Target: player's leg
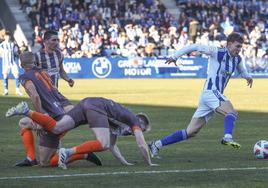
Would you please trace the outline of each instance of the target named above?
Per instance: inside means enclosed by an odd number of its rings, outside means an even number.
[[[199,131],[205,124],[211,115],[213,111],[213,110],[206,105],[204,100],[204,96],[207,94],[202,93],[199,100],[199,105],[186,129],[184,129],[178,130],[167,136],[163,137],[163,138],[152,142],[148,145],[150,150],[151,156],[153,157],[157,156],[160,149],[164,146],[179,142],[180,142],[196,135]]]
[[[44,134],[40,134],[39,145],[40,165],[43,166],[57,166],[58,164],[59,156],[56,152],[59,146],[60,141],[59,143],[60,136],[46,131],[44,131]],[[91,162],[99,166],[102,165],[100,159],[93,153],[87,153],[85,154],[81,154],[71,155],[66,162],[67,163],[69,163],[78,160],[86,160]]]
[[[153,157],[157,156],[160,149],[164,146],[165,146],[179,142],[180,142],[195,136],[206,123],[205,118],[195,118],[193,117],[187,127],[187,129],[184,129],[178,130],[174,132],[169,135],[164,137],[161,139],[154,141],[151,143],[149,145],[150,152],[152,157]]]
[[[84,154],[90,152],[107,150],[110,146],[110,133],[109,128],[92,128],[94,134],[96,138],[96,140],[93,140],[87,141],[81,144],[69,149],[65,149],[65,153],[66,152],[68,156],[75,154]]]
[[[3,94],[4,96],[8,95],[8,75],[10,71],[10,67],[8,66],[2,66],[3,70],[2,71],[3,76],[4,88],[4,92]]]
[[[86,113],[86,117],[89,124],[96,138],[97,139],[93,140],[87,141],[79,145],[72,148],[64,149],[66,148],[61,148],[59,152],[60,157],[59,160],[59,167],[64,168],[66,168],[66,161],[70,155],[77,154],[84,154],[89,152],[93,152],[106,150],[109,149],[110,145],[110,135],[109,124],[107,116],[100,113],[96,111],[89,109],[84,113]]]
[[[66,164],[68,164],[78,160],[85,160],[93,163],[98,166],[102,166],[102,163],[100,159],[95,154],[90,152],[91,153],[83,154],[76,154],[69,156],[67,160],[66,159]],[[49,165],[53,167],[57,167],[58,165],[59,158],[59,154],[57,153],[56,153],[50,158],[49,163]]]
[[[84,154],[88,153],[97,152],[101,151],[106,150],[110,147],[110,133],[109,128],[92,128],[93,131],[96,137],[96,140],[90,140],[83,143],[72,148],[61,148],[59,151],[59,156],[58,165],[60,168],[67,169],[66,164],[70,156],[77,154]]]
[[[54,165],[52,158],[53,159],[52,157],[56,154],[57,150],[56,148],[52,148],[43,146],[39,146],[39,153],[40,165],[44,167],[51,166],[55,166],[58,164]]]
[[[60,134],[65,132],[73,128],[74,128],[75,124],[74,120],[68,115],[64,115],[61,120],[57,121],[50,117],[50,116],[34,111],[30,110],[27,103],[26,102],[22,102],[17,105],[7,110],[6,115],[6,117],[9,117],[17,115],[24,115],[30,118],[41,126],[45,129],[56,134]]]
[[[20,84],[19,77],[19,72],[18,65],[14,63],[11,67],[11,70],[13,75],[15,79],[16,87],[16,91],[15,91],[17,95],[22,96],[22,94],[19,88]]]
[[[224,136],[221,142],[221,143],[225,145],[229,145],[233,147],[234,148],[238,148],[242,147],[238,143],[233,141],[232,136],[233,131],[236,119],[237,119],[237,113],[234,109],[233,106],[227,97],[226,97],[218,91],[216,90],[211,90],[209,91],[203,92],[207,94],[203,95],[205,96],[205,103],[208,107],[212,109],[216,112],[220,114],[225,116],[224,121]]]
[[[37,129],[37,124],[33,122],[30,118],[26,117],[20,119],[19,124],[20,131],[20,135],[22,139],[22,142],[24,146],[26,153],[26,159],[14,165],[17,166],[21,166],[19,167],[26,166],[33,166],[35,162],[36,164],[35,146],[35,140],[33,132],[33,130]]]
[[[219,104],[221,105],[217,108],[216,107],[216,112],[217,112],[225,116],[224,119],[224,136],[221,142],[221,143],[225,145],[229,145],[235,148],[239,149],[242,146],[238,143],[233,141],[233,132],[238,115],[237,111],[234,108],[231,102],[229,101],[223,101]]]

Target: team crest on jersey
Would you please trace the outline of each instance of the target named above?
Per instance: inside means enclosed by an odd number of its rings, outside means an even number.
[[[104,57],[100,57],[102,58],[97,58],[93,61],[92,66],[92,71],[95,76],[99,78],[105,78],[110,75],[112,68],[111,62],[106,58]]]

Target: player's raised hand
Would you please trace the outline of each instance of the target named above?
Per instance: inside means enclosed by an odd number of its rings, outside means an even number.
[[[167,59],[165,63],[165,64],[169,64],[174,63],[175,65],[176,66],[177,66],[176,61],[177,60],[171,57]]]

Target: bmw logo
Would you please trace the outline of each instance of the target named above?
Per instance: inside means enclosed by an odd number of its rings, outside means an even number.
[[[99,58],[97,58],[93,61],[92,66],[92,71],[95,76],[99,78],[106,78],[111,73],[112,67],[111,63],[107,58],[103,57]]]

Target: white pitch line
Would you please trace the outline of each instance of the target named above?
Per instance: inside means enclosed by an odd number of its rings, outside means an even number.
[[[102,176],[117,175],[121,175],[140,174],[152,174],[171,173],[186,173],[205,172],[209,172],[228,171],[238,171],[257,170],[268,170],[268,167],[247,167],[245,168],[225,168],[205,169],[200,169],[180,170],[174,170],[146,171],[130,171],[112,172],[94,173],[76,174],[72,174],[52,175],[32,176],[27,176],[7,177],[0,177],[0,180],[29,179],[37,179],[56,178],[74,177],[93,176]]]

